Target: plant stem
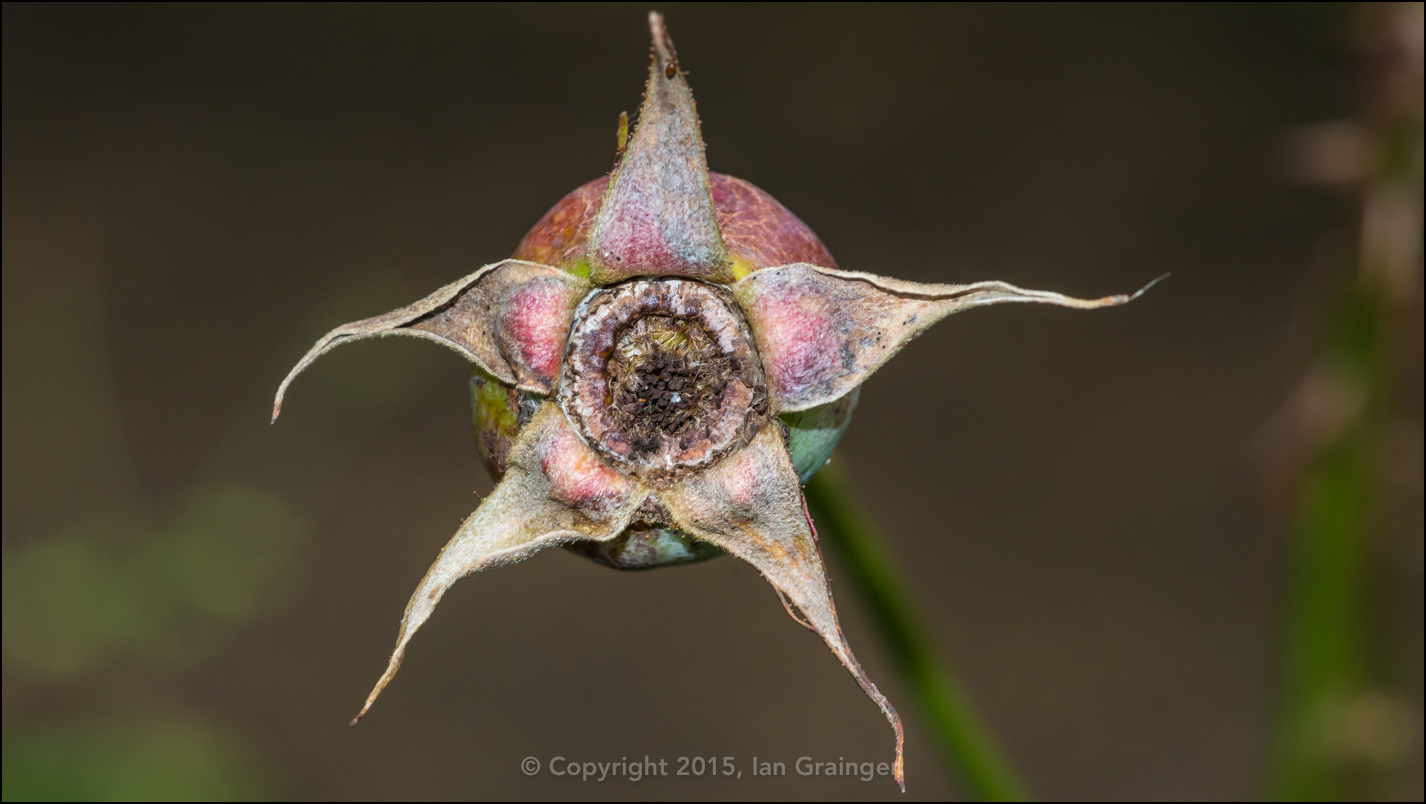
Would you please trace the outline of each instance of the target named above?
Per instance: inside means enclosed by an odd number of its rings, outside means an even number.
[[[938,743],[943,756],[972,798],[989,801],[1029,801],[1029,793],[975,712],[957,678],[939,662],[930,641],[919,622],[894,561],[883,546],[879,533],[860,507],[835,461],[812,479],[805,488],[806,497],[824,543],[839,551],[868,605],[883,638]]]
[[[1419,299],[1422,138],[1420,28],[1423,20],[1420,2],[1357,5],[1355,27],[1360,41],[1365,104],[1359,122],[1371,160],[1364,179],[1357,274],[1344,292],[1316,374],[1329,380],[1316,397],[1347,400],[1333,433],[1306,441],[1308,457],[1297,488],[1291,588],[1286,615],[1285,688],[1270,796],[1282,800],[1354,800],[1393,797],[1385,785],[1407,754],[1415,706],[1385,671],[1370,642],[1390,635],[1379,604],[1393,584],[1386,549],[1392,525],[1379,515],[1394,493],[1383,481],[1381,446],[1387,442],[1390,419],[1404,415],[1399,401],[1404,353],[1421,332],[1410,324],[1409,312]]]
[[[1348,800],[1377,797],[1374,787],[1396,760],[1378,747],[1396,716],[1376,711],[1383,700],[1396,709],[1398,694],[1390,689],[1370,643],[1385,636],[1382,612],[1370,603],[1391,583],[1381,546],[1389,537],[1379,514],[1390,491],[1381,484],[1381,448],[1391,411],[1395,377],[1393,357],[1405,332],[1398,305],[1380,284],[1368,280],[1356,282],[1345,294],[1339,319],[1319,365],[1330,366],[1335,385],[1358,400],[1339,426],[1340,432],[1316,446],[1298,483],[1285,629],[1285,684],[1271,797],[1280,800]]]

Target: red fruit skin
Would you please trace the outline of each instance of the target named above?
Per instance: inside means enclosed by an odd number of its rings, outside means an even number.
[[[795,263],[809,263],[820,267],[837,268],[836,262],[819,237],[799,218],[769,194],[747,181],[731,176],[709,172],[709,182],[719,228],[730,256],[745,263],[752,270]]]
[[[818,236],[800,219],[770,195],[747,181],[723,174],[708,172],[708,179],[718,225],[730,257],[747,272],[792,263],[808,263],[822,267],[836,268],[836,262]],[[609,181],[606,176],[581,186],[562,199],[543,216],[522,240],[512,257],[554,266],[587,277],[589,270],[589,233]]]

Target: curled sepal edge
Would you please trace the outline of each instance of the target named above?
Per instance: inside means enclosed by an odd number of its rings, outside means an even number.
[[[338,326],[317,341],[281,382],[274,401],[272,420],[277,420],[287,389],[294,379],[319,357],[339,345],[364,339],[397,335],[424,338],[452,349],[505,384],[533,393],[548,394],[558,377],[563,357],[563,348],[576,307],[591,286],[586,279],[547,265],[511,259],[488,265],[410,305],[374,317]]]
[[[777,413],[801,411],[831,402],[858,386],[910,341],[943,318],[970,308],[1011,302],[1040,303],[1088,310],[1121,305],[1138,298],[1163,276],[1134,293],[1085,300],[1054,292],[1024,289],[998,280],[963,285],[919,283],[799,263],[760,270],[740,280],[734,287],[735,295],[747,316],[766,370],[770,398]]]
[[[487,569],[519,562],[547,547],[584,540],[605,541],[623,532],[648,494],[647,489],[609,468],[576,435],[555,403],[545,402],[512,446],[507,474],[445,546],[416,589],[404,613],[396,646],[386,669],[352,723],[354,727],[397,673],[412,636],[428,620],[445,591],[461,577]]]

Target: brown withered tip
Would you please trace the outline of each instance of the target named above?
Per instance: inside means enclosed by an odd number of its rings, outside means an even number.
[[[657,66],[661,68],[666,78],[674,78],[678,73],[678,63],[676,51],[667,31],[663,16],[658,11],[649,11],[649,22]]]

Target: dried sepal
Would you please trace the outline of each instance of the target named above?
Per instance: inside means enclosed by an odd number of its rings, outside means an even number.
[[[387,668],[352,724],[364,715],[398,670],[410,639],[431,614],[445,591],[461,577],[492,567],[515,563],[546,547],[583,540],[606,541],[623,531],[647,496],[647,490],[606,466],[574,433],[564,415],[554,403],[545,403],[518,437],[511,451],[506,475],[464,523],[438,556],[408,603],[393,654]]]
[[[655,49],[644,99],[635,128],[606,189],[591,235],[591,279],[601,286],[636,276],[680,275],[723,284],[733,280],[732,267],[717,224],[698,118],[692,96],[661,16],[654,11],[648,16]]]
[[[292,370],[279,387],[274,404],[273,419],[278,417],[286,389],[294,378],[325,352],[345,343],[369,338],[402,335],[428,339],[453,349],[503,383],[533,393],[548,393],[559,375],[565,342],[576,306],[589,289],[587,280],[550,266],[517,260],[507,260],[486,266],[415,303],[377,317],[342,325],[321,338]]]
[[[861,383],[913,338],[944,317],[974,307],[1013,302],[1034,302],[1083,309],[1117,306],[1138,297],[1148,286],[1132,294],[1084,300],[1052,292],[1023,289],[1004,282],[988,281],[965,285],[924,284],[805,264],[792,264],[755,272],[735,285],[735,294],[747,315],[767,372],[770,396],[777,412],[801,411],[836,400]]]
[[[769,422],[748,446],[716,465],[659,494],[677,527],[750,563],[804,615],[807,625],[819,634],[865,692],[879,706],[896,731],[895,781],[904,789],[902,750],[904,733],[898,714],[861,669],[840,629],[822,557],[804,505],[798,477],[783,441],[780,423]]]

